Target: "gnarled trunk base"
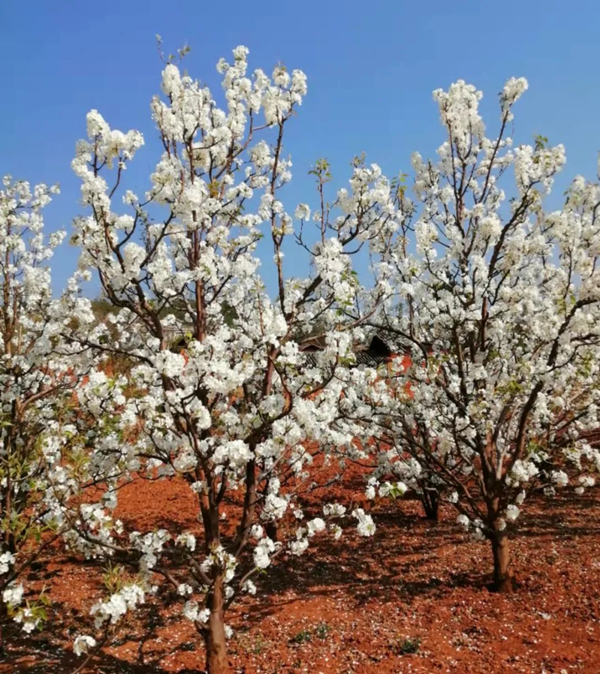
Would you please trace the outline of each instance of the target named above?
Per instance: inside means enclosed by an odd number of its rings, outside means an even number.
[[[209,635],[205,638],[206,652],[206,670],[208,674],[229,674],[231,670],[229,666],[223,626],[222,624],[220,629],[209,626]]]

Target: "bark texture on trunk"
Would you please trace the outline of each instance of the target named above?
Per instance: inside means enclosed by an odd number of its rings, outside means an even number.
[[[514,575],[511,566],[509,538],[501,532],[496,532],[491,541],[494,564],[494,588],[497,592],[504,593],[510,593],[515,591],[516,587]]]
[[[228,660],[225,632],[224,611],[223,577],[218,577],[215,581],[211,595],[208,600],[207,607],[210,611],[208,625],[205,634],[206,656],[206,669],[208,674],[229,674],[231,671]]]

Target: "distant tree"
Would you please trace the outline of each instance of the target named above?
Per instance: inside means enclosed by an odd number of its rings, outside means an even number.
[[[481,92],[461,81],[434,93],[448,138],[438,149],[439,161],[432,162],[413,155],[417,207],[404,195],[406,212],[414,211],[413,225],[406,222],[382,261],[396,295],[376,324],[402,340],[410,352],[411,365],[376,381],[367,426],[376,421],[383,446],[376,483],[409,464],[415,481],[431,475],[460,513],[458,521],[473,534],[490,541],[493,554],[495,587],[504,592],[515,588],[508,543],[528,492],[537,483],[549,490],[575,479],[578,491],[595,482],[585,471],[600,468],[600,454],[586,439],[590,430],[598,430],[600,313],[600,185],[576,177],[560,210],[545,211],[543,199],[566,158],[563,146],[549,147],[545,138],[537,137],[534,144],[513,148],[507,133],[513,118],[513,104],[527,88],[526,80],[511,78],[500,95],[500,130],[497,138],[486,138],[478,108]],[[508,200],[500,179],[511,171],[515,181]]]
[[[59,189],[36,185],[33,190],[27,182],[15,181],[5,176],[0,191],[0,652],[4,647],[1,628],[7,617],[14,618],[27,634],[39,627],[46,618],[46,598],[43,593],[36,598],[28,597],[23,580],[30,568],[67,529],[64,511],[77,483],[61,460],[67,452],[71,428],[68,424],[72,393],[76,380],[74,362],[60,336],[70,315],[62,301],[52,299],[48,261],[64,235],[63,231],[51,234],[47,242],[44,237],[42,211]]]

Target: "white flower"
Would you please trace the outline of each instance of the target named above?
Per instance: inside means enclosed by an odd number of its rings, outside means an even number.
[[[464,528],[466,530],[468,529],[470,525],[470,521],[468,517],[464,514],[460,513],[462,514],[459,514],[456,520],[457,524]]]
[[[96,616],[95,621],[96,628],[99,628],[104,622],[108,621],[112,624],[116,624],[125,615],[127,611],[135,609],[137,605],[144,602],[145,598],[144,590],[138,585],[134,584],[128,584],[123,586],[120,590],[114,593],[106,600],[100,601],[91,607],[90,614]]]
[[[244,468],[248,462],[252,459],[252,453],[246,443],[241,440],[233,440],[218,445],[212,457],[213,461],[218,464],[229,462],[233,466],[237,468]]]
[[[339,525],[335,524],[331,526],[331,530],[333,533],[334,540],[339,540],[339,539],[342,535],[343,531],[341,527]]]
[[[191,551],[194,551],[196,548],[196,539],[194,535],[188,532],[184,532],[178,536],[176,540],[176,544],[186,547]]]
[[[563,471],[559,471],[552,472],[552,481],[556,486],[560,487],[564,487],[568,484],[569,480],[568,475]]]
[[[508,120],[512,119],[512,114],[509,112],[510,108],[528,88],[528,81],[524,78],[516,78],[512,77],[506,82],[501,95],[502,112],[508,115]]]
[[[173,465],[176,470],[182,473],[190,472],[195,468],[198,462],[197,458],[191,450],[185,450],[180,453],[174,460]]]
[[[346,513],[346,507],[340,504],[336,503],[329,504],[325,504],[323,507],[323,512],[324,516],[341,517]]]
[[[191,488],[194,493],[202,493],[206,487],[206,483],[202,481],[197,481],[191,484]]]
[[[28,634],[29,634],[35,629],[39,622],[38,620],[24,620],[22,626],[22,630]]]
[[[258,539],[256,540],[263,538],[264,534],[263,526],[256,524],[250,528],[250,536],[253,538]]]
[[[24,593],[24,589],[22,584],[17,584],[13,582],[8,585],[4,590],[2,596],[4,603],[13,607],[19,606],[22,601]]]
[[[310,219],[310,207],[306,204],[299,204],[295,211],[295,218],[300,219],[307,221],[311,220]]]
[[[156,357],[156,366],[160,373],[167,377],[172,378],[177,377],[182,375],[185,365],[185,359],[181,354],[168,351],[161,351]]]
[[[519,517],[520,513],[519,508],[515,505],[512,504],[507,506],[505,513],[505,517],[508,522],[514,522]]]
[[[288,506],[288,502],[285,498],[277,496],[276,494],[271,493],[266,496],[264,507],[262,514],[263,519],[280,519],[285,513]]]
[[[308,536],[311,537],[320,532],[324,531],[326,527],[324,520],[320,518],[315,518],[309,521],[307,525],[308,529]]]
[[[252,595],[255,595],[257,590],[256,585],[249,579],[245,581],[242,589]]]
[[[15,556],[8,551],[6,551],[0,555],[0,575],[7,573],[9,571],[10,565],[14,564],[15,560]]]
[[[365,514],[363,510],[359,508],[360,509],[355,509],[352,513],[353,517],[358,520],[357,531],[360,536],[368,537],[374,535],[376,528],[371,516],[366,514]]]
[[[74,642],[73,649],[74,653],[78,656],[88,653],[90,648],[95,647],[97,643],[95,639],[88,635],[81,635],[76,638]]]
[[[295,540],[290,543],[290,551],[292,555],[298,556],[305,552],[309,545],[308,538],[300,538]]]
[[[184,606],[182,613],[185,618],[191,621],[196,621],[198,616],[198,611],[199,607],[197,602],[193,601],[187,601]]]
[[[210,616],[210,612],[208,608],[201,609],[196,601],[187,601],[183,608],[183,614],[185,618],[193,622],[197,622],[203,624],[207,623]]]
[[[275,551],[275,544],[269,537],[264,537],[259,542],[254,551],[254,563],[257,568],[262,569],[267,568],[271,562],[270,555]]]

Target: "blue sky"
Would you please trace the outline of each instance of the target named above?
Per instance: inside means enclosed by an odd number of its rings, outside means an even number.
[[[484,91],[483,111],[491,134],[498,120],[497,95],[508,76],[527,76],[531,88],[515,107],[515,139],[526,143],[537,133],[566,144],[568,163],[552,201],[557,204],[568,180],[578,173],[594,178],[600,144],[600,9],[597,0],[527,0],[430,2],[329,0],[206,2],[202,0],[106,0],[102,2],[30,0],[22,3],[6,0],[0,4],[0,56],[4,80],[0,119],[0,173],[36,182],[60,182],[62,193],[47,210],[48,229],[69,228],[72,219],[79,211],[79,183],[69,168],[76,140],[85,135],[85,113],[96,107],[115,129],[139,128],[150,141],[155,135],[149,112],[150,98],[159,91],[161,63],[156,53],[155,34],[161,34],[167,51],[188,43],[192,49],[184,64],[188,71],[218,92],[220,86],[214,63],[240,43],[250,47],[250,66],[270,70],[278,61],[307,72],[309,93],[288,135],[286,148],[294,160],[294,183],[287,188],[286,204],[313,200],[312,183],[306,172],[318,157],[327,157],[332,164],[336,187],[348,178],[350,158],[363,151],[390,176],[408,170],[411,151],[431,156],[443,138],[431,92],[462,77]],[[156,144],[150,142],[128,174],[127,187],[143,193],[152,165],[157,161]],[[57,255],[54,286],[58,291],[76,266],[77,251],[65,245]]]

